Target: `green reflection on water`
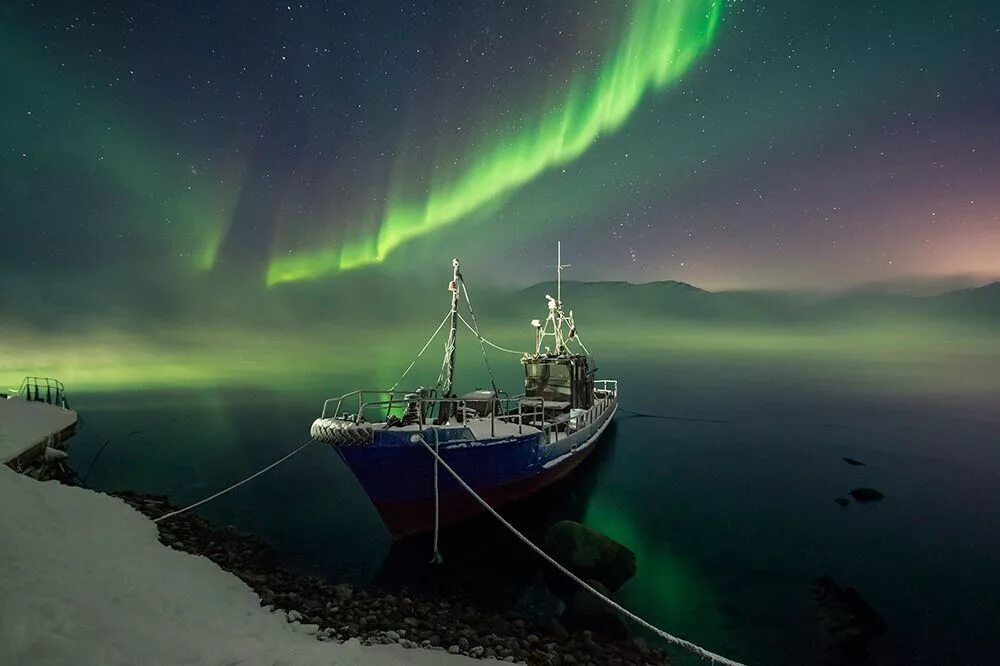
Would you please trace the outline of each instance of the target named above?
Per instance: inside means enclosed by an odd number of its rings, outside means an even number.
[[[73,389],[89,391],[220,386],[256,386],[285,391],[321,389],[330,395],[360,386],[371,388],[394,384],[434,327],[403,324],[376,330],[334,326],[305,330],[262,330],[257,328],[175,327],[150,334],[105,330],[56,334],[8,329],[0,340],[0,377],[15,385],[25,375],[56,376]],[[904,328],[888,323],[822,328],[665,323],[652,321],[641,327],[630,327],[626,338],[618,326],[587,327],[585,341],[607,377],[624,364],[650,360],[680,366],[712,366],[717,381],[732,373],[764,368],[770,375],[834,382],[856,393],[927,394],[972,394],[996,390],[1000,359],[998,333],[942,324],[910,325]],[[458,377],[460,387],[487,384],[479,346],[467,333],[460,339]],[[404,382],[405,386],[433,385],[440,367],[444,337],[432,344]],[[491,325],[483,328],[498,345],[516,349],[527,348],[530,335],[523,326]],[[516,393],[521,369],[516,357],[490,350],[491,360],[506,389]]]
[[[617,593],[618,600],[631,610],[653,624],[677,636],[700,643],[708,649],[723,651],[731,642],[730,630],[719,610],[722,600],[694,563],[673,552],[663,536],[650,533],[641,521],[641,513],[631,513],[620,508],[611,500],[598,494],[588,503],[583,523],[631,548],[636,554],[638,566],[637,575]]]

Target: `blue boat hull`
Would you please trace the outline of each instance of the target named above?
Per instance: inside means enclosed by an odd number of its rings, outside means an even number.
[[[586,426],[570,434],[541,432],[471,443],[439,443],[439,452],[442,458],[494,508],[531,494],[566,476],[582,462],[596,447],[601,435],[617,409],[617,400],[613,399],[599,417]],[[393,537],[400,538],[431,530],[434,525],[434,459],[420,442],[411,442],[412,431],[383,431],[371,447],[336,446],[336,448],[368,495]],[[480,513],[483,509],[445,470],[440,469],[438,478],[440,525],[450,525]],[[425,431],[428,442],[433,446],[433,437]]]

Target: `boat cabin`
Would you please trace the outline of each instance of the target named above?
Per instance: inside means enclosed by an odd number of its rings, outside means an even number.
[[[586,355],[566,354],[555,356],[545,354],[525,357],[522,361],[525,369],[525,398],[540,398],[547,403],[564,403],[571,409],[588,409],[593,405],[594,395],[594,369],[589,367],[589,359]]]

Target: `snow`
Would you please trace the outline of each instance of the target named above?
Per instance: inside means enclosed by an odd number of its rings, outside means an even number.
[[[176,551],[159,544],[155,524],[117,498],[52,482],[37,482],[0,465],[0,663],[8,666],[74,664],[132,664],[211,665],[234,664],[316,666],[368,664],[379,666],[468,666],[500,663],[444,653],[391,646],[361,646],[355,639],[346,643],[320,642],[314,637],[315,627],[289,623],[283,613],[263,610],[254,591],[206,558]]]
[[[78,417],[76,412],[43,402],[26,401],[17,397],[6,399],[0,399],[0,463],[6,463],[43,441],[49,436],[59,432],[76,422]]]
[[[487,418],[467,419],[467,426],[473,433],[475,439],[480,440],[494,438],[500,438],[515,437],[521,435],[527,435],[539,432],[538,428],[525,424],[519,427],[516,423],[512,424],[498,419],[493,419],[491,430],[491,419]]]
[[[519,428],[518,424],[502,420],[498,418],[492,419],[492,430],[490,417],[476,417],[468,418],[463,422],[454,422],[450,421],[442,426],[426,425],[422,427],[416,423],[400,426],[389,427],[385,423],[371,424],[372,428],[376,430],[386,430],[431,433],[434,429],[443,430],[454,430],[463,429],[471,432],[473,439],[481,440],[539,433],[539,429],[526,423]],[[428,434],[429,442],[434,435]]]

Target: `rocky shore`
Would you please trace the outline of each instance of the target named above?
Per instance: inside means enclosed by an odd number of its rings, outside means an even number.
[[[158,524],[160,540],[169,547],[208,558],[240,578],[260,596],[262,605],[285,611],[290,622],[296,622],[319,640],[344,641],[354,637],[367,644],[397,643],[405,647],[438,649],[479,658],[490,658],[534,665],[598,664],[603,665],[645,664],[658,665],[671,663],[663,651],[629,639],[586,630],[570,633],[555,621],[540,626],[512,614],[498,615],[444,599],[418,598],[405,592],[395,594],[332,583],[288,570],[270,547],[247,535],[213,523],[192,513],[185,513]],[[174,510],[165,497],[122,492],[114,494],[152,519]]]

